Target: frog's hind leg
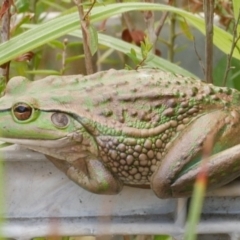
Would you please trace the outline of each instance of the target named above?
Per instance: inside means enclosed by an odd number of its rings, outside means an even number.
[[[240,144],[233,147],[223,151],[208,158],[205,166],[204,166],[208,176],[207,182],[208,190],[215,189],[228,183],[240,176]],[[183,175],[176,180],[171,186],[173,193],[186,193],[190,191],[188,190],[192,188],[197,175],[199,174],[202,169],[202,164],[195,168],[189,171],[187,175]]]
[[[229,124],[226,124],[226,119],[231,114],[219,110],[199,117],[189,124],[172,143],[158,168],[152,176],[151,182],[151,186],[156,195],[163,198],[189,196],[192,192],[196,177],[202,168],[201,160],[203,159],[203,153],[210,137],[212,140],[212,153],[207,156],[206,163],[206,169],[208,177],[208,189],[213,189],[226,184],[231,181],[240,176],[240,146],[238,138],[239,128],[239,123],[230,122]]]
[[[109,170],[103,165],[101,161],[94,159],[94,157],[87,159],[79,159],[71,163],[63,160],[60,160],[50,156],[46,156],[56,167],[62,171],[73,181],[80,186],[88,191],[99,194],[115,194],[119,193],[122,189],[122,182],[113,176]]]

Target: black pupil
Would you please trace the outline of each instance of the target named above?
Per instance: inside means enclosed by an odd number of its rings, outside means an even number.
[[[22,113],[29,111],[29,107],[21,106],[19,106],[15,108],[16,113],[17,112]]]

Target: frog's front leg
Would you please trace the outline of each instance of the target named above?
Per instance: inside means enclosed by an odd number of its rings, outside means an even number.
[[[99,194],[115,194],[119,193],[122,189],[123,185],[121,181],[114,177],[110,171],[103,165],[101,161],[98,160],[93,157],[89,157],[86,159],[79,159],[71,163],[66,161],[57,159],[50,156],[46,157],[57,167],[62,171],[73,181],[77,184],[88,191]]]
[[[226,184],[240,176],[240,143],[239,134],[240,130],[239,123],[239,116],[235,114],[227,113],[223,111],[216,111],[202,116],[197,119],[184,130],[171,145],[161,164],[152,176],[151,182],[151,186],[158,197],[163,198],[187,196],[191,195],[196,177],[201,170],[202,165],[200,164],[203,157],[202,155],[205,150],[206,152],[206,145],[211,143],[210,139],[212,139],[212,152],[206,161],[206,166],[208,177],[208,189],[212,189]]]

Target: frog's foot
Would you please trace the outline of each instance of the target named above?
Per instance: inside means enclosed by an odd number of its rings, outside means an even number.
[[[119,193],[122,189],[123,185],[121,181],[114,177],[111,173],[99,160],[93,159],[79,159],[71,163],[51,157],[50,155],[46,157],[58,168],[62,171],[73,181],[80,186],[88,191],[99,194],[115,194]]]
[[[218,112],[209,113],[197,119],[190,125],[187,128],[172,145],[162,161],[161,165],[157,169],[152,176],[151,182],[151,186],[156,195],[161,198],[191,196],[196,178],[202,169],[201,161],[204,160],[203,153],[207,151],[206,148],[211,148],[213,153],[206,158],[205,167],[208,176],[207,183],[207,189],[213,189],[225,185],[239,176],[240,176],[240,144],[236,144],[233,133],[236,129],[236,125],[230,124],[226,127],[225,118],[226,120],[226,114],[222,111],[216,111]],[[230,145],[226,147],[226,143]],[[232,147],[231,144],[235,144]]]

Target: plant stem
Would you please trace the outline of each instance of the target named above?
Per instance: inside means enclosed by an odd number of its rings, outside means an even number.
[[[169,14],[169,12],[163,12],[161,17],[156,27],[155,31],[156,39],[153,45],[156,48],[157,41],[161,32],[162,29],[167,18]],[[173,5],[174,1],[175,0],[168,0],[168,5]],[[165,44],[168,46],[168,42],[166,40]]]
[[[2,5],[2,9],[5,8],[2,19],[1,36],[1,40],[0,40],[2,43],[8,41],[10,36],[10,23],[11,15],[10,13],[11,1],[9,1],[5,0]],[[9,77],[9,70],[10,62],[9,62],[7,63],[6,63],[2,66],[0,66],[0,75],[6,79],[6,83],[8,81]]]
[[[172,15],[171,13],[170,22],[170,33],[169,40],[168,55],[168,59],[170,62],[174,62],[174,57],[175,51],[174,53],[175,40],[176,36],[175,32],[176,20],[174,12]]]
[[[62,59],[62,66],[60,72],[61,75],[64,75],[66,68],[66,62],[67,52],[66,54],[67,48],[68,40],[67,38],[63,40],[63,44]]]
[[[204,5],[205,25],[206,36],[205,51],[205,78],[206,82],[211,83],[213,82],[212,78],[213,60],[213,25],[214,5],[215,0],[204,0]]]
[[[89,24],[89,20],[88,16],[84,14],[83,3],[83,1],[81,0],[74,0],[76,5],[77,5],[80,21],[81,31],[82,29],[83,41],[83,48],[85,56],[85,63],[86,71],[88,75],[94,73],[93,66],[92,56],[91,53],[88,43],[89,29],[88,30]],[[95,4],[95,0],[94,3],[92,4]],[[89,12],[88,13],[89,15]]]

